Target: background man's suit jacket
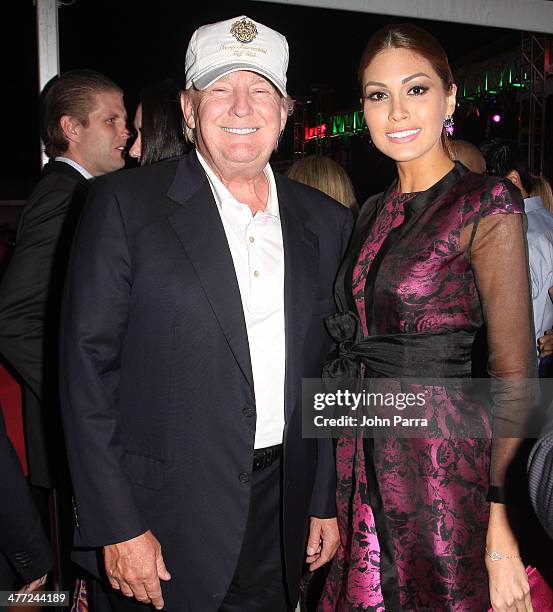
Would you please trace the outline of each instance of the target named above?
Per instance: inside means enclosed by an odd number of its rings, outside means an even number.
[[[548,410],[548,422],[542,434],[535,444],[531,452],[528,464],[528,477],[530,497],[532,504],[539,520],[549,537],[553,539],[553,417],[553,401]]]
[[[53,454],[63,447],[58,436],[61,428],[58,407],[57,378],[59,315],[64,281],[72,238],[88,182],[77,170],[63,162],[50,161],[45,167],[41,179],[26,203],[19,225],[15,251],[0,285],[0,353],[23,383],[25,427],[30,483],[49,488],[55,485],[52,467]]]
[[[183,158],[96,179],[80,222],[67,281],[63,319],[61,367],[62,412],[78,510],[77,547],[97,547],[135,537],[149,529],[159,538],[172,581],[162,584],[167,610],[217,611],[233,576],[245,530],[251,487],[247,475],[251,472],[256,418],[251,363],[242,305],[231,254],[207,177],[194,152]],[[276,181],[281,215],[285,260],[285,289],[286,373],[283,466],[283,524],[286,567],[292,589],[292,600],[297,599],[297,584],[304,556],[309,512],[325,518],[335,514],[335,471],[331,442],[301,439],[301,377],[318,377],[331,343],[322,319],[334,311],[333,282],[351,230],[351,212],[317,191],[278,175]],[[82,551],[74,558],[91,571],[97,570],[95,553]]]
[[[1,501],[0,506],[0,590],[11,590],[18,584],[27,584],[46,574],[52,568],[52,553],[37,508],[36,508],[16,454],[8,438],[1,409],[0,410],[0,497]]]

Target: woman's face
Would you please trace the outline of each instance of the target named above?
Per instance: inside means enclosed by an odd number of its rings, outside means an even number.
[[[142,108],[140,103],[136,110],[135,116],[133,124],[137,134],[136,138],[129,150],[129,155],[135,159],[140,160],[141,154],[141,148],[142,126]]]
[[[440,156],[445,155],[441,142],[443,122],[446,116],[454,113],[456,88],[454,84],[449,95],[444,91],[443,83],[429,62],[421,56],[407,49],[393,48],[379,52],[365,69],[362,76],[362,84],[364,113],[372,141],[381,152],[399,163],[417,160],[432,161],[434,155]]]

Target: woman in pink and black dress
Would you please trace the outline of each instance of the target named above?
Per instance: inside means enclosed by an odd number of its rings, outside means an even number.
[[[456,105],[456,89],[444,50],[431,35],[412,25],[387,26],[370,39],[359,68],[366,122],[374,145],[397,163],[398,179],[386,192],[370,199],[363,207],[335,288],[341,311],[327,322],[339,348],[337,358],[327,364],[325,376],[470,378],[475,334],[486,326],[491,381],[513,383],[494,399],[493,422],[469,400],[443,388],[432,388],[424,414],[436,428],[424,438],[345,436],[337,441],[338,513],[342,545],[334,560],[320,604],[320,610],[470,612],[532,610],[527,577],[519,555],[519,547],[507,517],[508,506],[517,495],[514,470],[529,406],[524,381],[536,372],[521,197],[509,182],[472,173],[449,157],[446,132]],[[477,438],[467,421],[480,424],[487,434]],[[493,426],[503,437],[488,436]]]

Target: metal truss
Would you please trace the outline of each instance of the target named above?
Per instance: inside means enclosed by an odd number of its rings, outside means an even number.
[[[533,174],[539,175],[543,174],[546,145],[546,83],[550,65],[550,50],[551,42],[548,35],[523,32],[521,40],[521,68],[520,82],[527,84],[527,91],[521,91],[520,100],[519,125],[519,143],[527,147],[528,155],[528,167]]]

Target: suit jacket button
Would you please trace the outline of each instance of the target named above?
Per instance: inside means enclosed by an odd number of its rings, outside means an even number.
[[[252,417],[255,415],[256,411],[254,407],[249,406],[244,408],[243,408],[242,412],[245,417]]]
[[[245,483],[249,482],[250,478],[250,474],[248,472],[244,472],[239,474],[239,481],[243,483]]]

